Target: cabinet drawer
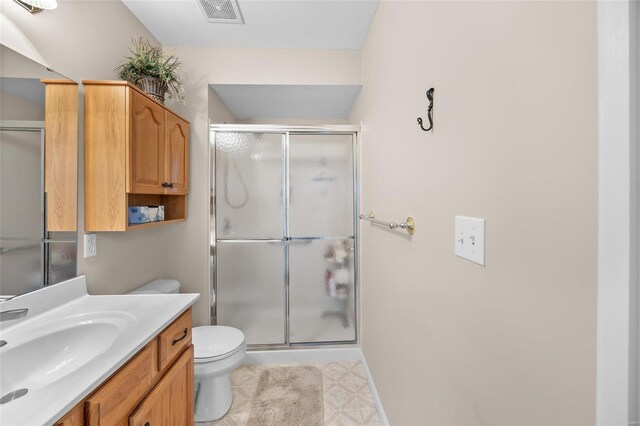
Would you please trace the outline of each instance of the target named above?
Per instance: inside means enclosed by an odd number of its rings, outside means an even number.
[[[102,425],[108,426],[126,423],[130,414],[147,394],[154,384],[158,373],[157,368],[157,341],[154,339],[92,395],[86,400],[85,407],[86,424],[90,426]]]
[[[189,309],[164,330],[158,337],[158,370],[163,371],[183,352],[185,348],[191,345],[192,337],[192,318],[191,309]]]

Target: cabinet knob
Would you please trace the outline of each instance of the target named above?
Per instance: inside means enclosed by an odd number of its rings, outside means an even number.
[[[163,184],[162,182],[162,187],[167,188],[173,188],[173,183],[165,182]]]
[[[169,183],[168,186],[169,188],[173,188],[173,183]]]
[[[143,425],[146,426],[150,426],[150,422],[147,422]]]

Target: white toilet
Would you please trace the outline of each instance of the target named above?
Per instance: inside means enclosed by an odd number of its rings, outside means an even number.
[[[233,400],[229,378],[229,374],[240,365],[246,355],[246,345],[244,335],[240,330],[231,327],[221,326],[202,326],[193,328],[192,340],[194,347],[195,415],[195,422],[206,422],[216,420],[225,415],[230,408]],[[167,279],[160,279],[149,282],[128,294],[172,294],[179,293],[180,284],[177,280]]]

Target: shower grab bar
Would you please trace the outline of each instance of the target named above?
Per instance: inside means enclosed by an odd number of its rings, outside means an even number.
[[[390,229],[394,230],[398,228],[406,230],[409,235],[413,235],[415,233],[416,227],[415,221],[412,217],[408,217],[405,222],[398,223],[394,222],[389,222],[377,219],[374,211],[371,211],[368,215],[360,214],[359,217],[360,219],[369,221],[373,223],[388,227]]]

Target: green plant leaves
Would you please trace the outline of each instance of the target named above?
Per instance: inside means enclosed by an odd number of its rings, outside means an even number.
[[[132,39],[132,45],[129,49],[131,55],[125,57],[124,62],[115,69],[119,78],[126,80],[134,84],[143,76],[159,78],[167,87],[168,97],[175,98],[180,102],[185,103],[184,89],[179,70],[181,66],[180,59],[163,51],[161,47],[153,45],[146,39],[141,37],[138,39]]]

